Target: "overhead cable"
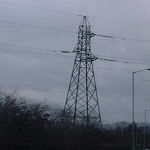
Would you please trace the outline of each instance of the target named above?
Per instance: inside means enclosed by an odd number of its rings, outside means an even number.
[[[82,17],[86,15],[80,14],[71,13],[67,12],[61,11],[49,9],[36,7],[32,6],[25,5],[19,4],[8,2],[0,1],[0,3],[7,4],[9,5],[21,7],[33,9],[45,11],[57,13],[69,15]],[[150,24],[150,22],[142,21],[131,20],[123,19],[119,19],[107,17],[108,18],[104,17],[106,18],[102,17],[104,18],[96,16],[90,16],[88,15],[86,16],[94,19],[108,20],[115,21],[124,22],[135,23],[146,24]]]
[[[34,25],[27,24],[15,22],[6,21],[2,20],[0,20],[0,22],[5,23],[18,25],[31,27],[45,29],[59,31],[71,33],[78,34],[77,32],[66,30],[59,29],[46,27]],[[132,41],[145,42],[150,42],[150,40],[136,39],[122,37],[118,37],[114,36],[106,35],[97,34],[93,33],[94,34],[97,36],[105,38],[117,39],[126,40]]]
[[[72,31],[66,30],[58,29],[46,27],[34,25],[27,24],[15,22],[6,21],[4,20],[0,20],[0,22],[5,23],[18,25],[25,26],[38,28],[51,30],[60,31],[73,33],[77,33]]]

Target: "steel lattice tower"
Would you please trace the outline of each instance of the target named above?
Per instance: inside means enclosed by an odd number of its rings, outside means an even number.
[[[100,112],[97,93],[95,78],[94,73],[93,62],[98,58],[91,54],[91,39],[95,34],[91,32],[89,23],[86,16],[84,16],[79,26],[78,37],[78,42],[73,52],[76,53],[71,77],[67,95],[63,114],[63,120],[68,120],[75,125],[78,124],[83,124],[88,126],[91,125],[95,125],[101,128],[102,127],[101,122]]]

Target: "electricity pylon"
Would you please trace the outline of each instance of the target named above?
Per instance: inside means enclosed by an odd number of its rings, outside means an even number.
[[[86,16],[84,16],[79,26],[78,37],[78,41],[76,46],[73,52],[76,53],[71,77],[67,95],[64,109],[63,114],[63,118],[64,122],[68,121],[74,125],[81,124],[88,126],[93,125],[102,128],[99,105],[95,79],[94,73],[93,62],[98,58],[91,54],[91,39],[95,34],[91,32],[89,23]]]

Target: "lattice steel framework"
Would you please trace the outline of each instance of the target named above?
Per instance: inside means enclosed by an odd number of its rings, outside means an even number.
[[[95,78],[94,74],[93,61],[97,59],[92,53],[91,55],[91,39],[95,34],[91,32],[89,23],[86,16],[84,16],[79,26],[78,37],[78,42],[73,52],[76,53],[75,59],[74,63],[71,77],[67,95],[63,114],[63,120],[66,120],[74,124],[74,125],[79,124],[83,124],[88,126],[91,125],[95,125],[101,128],[102,127],[101,122],[100,112],[97,93]]]

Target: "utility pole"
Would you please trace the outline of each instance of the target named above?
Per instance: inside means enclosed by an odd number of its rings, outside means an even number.
[[[91,51],[91,38],[96,35],[95,34],[91,32],[90,25],[88,21],[86,16],[84,16],[79,26],[78,37],[78,41],[76,46],[73,52],[76,54],[74,62],[73,68],[69,85],[65,104],[63,114],[63,121],[69,121],[71,124],[76,125],[80,124],[88,126],[93,125],[99,127],[97,128],[102,128],[101,120],[100,111],[97,92],[95,77],[94,73],[93,62],[98,58],[92,54]]]

